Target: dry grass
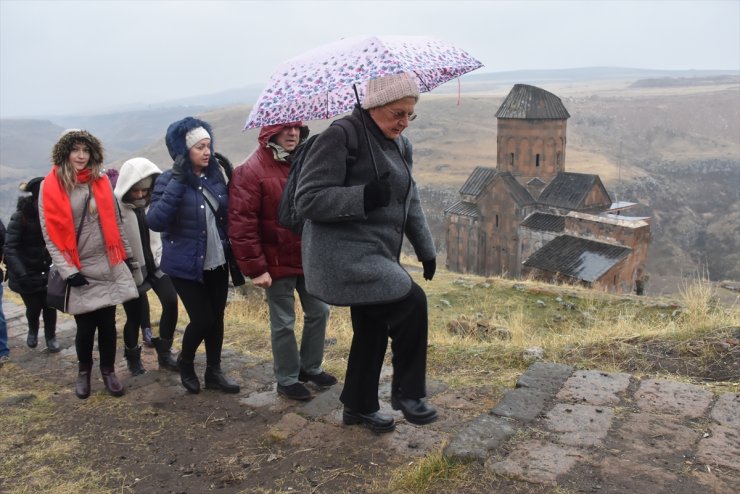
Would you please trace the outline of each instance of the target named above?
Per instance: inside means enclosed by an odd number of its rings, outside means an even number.
[[[428,376],[453,388],[486,386],[496,395],[511,387],[531,362],[522,355],[529,347],[542,347],[545,360],[587,368],[644,373],[694,381],[714,381],[711,390],[738,392],[740,377],[735,373],[718,379],[737,360],[737,347],[728,351],[721,346],[722,340],[736,338],[740,327],[739,307],[719,305],[713,286],[701,277],[687,279],[677,300],[612,295],[571,286],[558,286],[529,281],[459,275],[440,269],[433,282],[423,281],[416,262],[405,258],[414,279],[426,289],[429,303],[430,325],[428,363]],[[48,492],[128,492],[134,480],[114,467],[97,472],[74,455],[84,436],[63,439],[54,433],[57,410],[51,398],[55,389],[36,379],[32,387],[33,397],[20,398],[34,379],[11,362],[0,383],[3,425],[0,429],[0,489],[13,493]],[[387,484],[373,484],[381,492],[483,492],[477,466],[452,462],[438,452],[394,470]],[[261,290],[251,288],[235,293],[227,309],[225,345],[262,363],[271,362],[268,309]],[[325,368],[342,378],[352,337],[349,309],[336,307],[332,309],[327,335],[334,343],[326,347]],[[127,414],[125,402],[107,399],[102,393],[87,400],[84,413]],[[252,454],[246,451],[222,458],[218,471],[228,471],[237,482],[242,460]],[[149,417],[149,435],[158,435],[164,422],[178,419],[160,411],[156,419]],[[463,318],[474,322],[469,332],[451,331],[449,322]],[[118,430],[113,440],[128,444],[137,442],[126,430]],[[158,320],[160,306],[152,296],[152,320]],[[302,314],[298,303],[298,334],[299,338]],[[187,324],[187,317],[183,310],[179,326]],[[184,430],[185,438],[194,431]]]

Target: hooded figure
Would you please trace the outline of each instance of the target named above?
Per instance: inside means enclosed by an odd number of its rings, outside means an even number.
[[[91,372],[96,331],[100,360],[100,369],[106,389],[114,396],[122,396],[125,391],[114,370],[117,338],[115,314],[116,306],[138,296],[132,273],[134,267],[129,260],[131,253],[120,219],[120,214],[109,179],[103,172],[103,148],[96,137],[84,130],[70,130],[63,134],[52,150],[53,166],[40,187],[39,214],[46,244],[56,269],[69,287],[68,312],[74,315],[77,327],[75,346],[80,367],[74,393],[81,399],[87,398],[91,390]]]
[[[170,278],[159,269],[161,259],[162,245],[160,234],[150,230],[146,222],[146,210],[149,205],[155,180],[161,173],[160,169],[147,158],[138,157],[126,161],[118,172],[114,193],[120,206],[124,229],[133,253],[134,261],[139,268],[133,272],[140,296],[125,303],[124,308],[127,316],[124,331],[125,354],[129,370],[134,376],[145,372],[141,362],[141,348],[138,344],[138,331],[139,323],[149,311],[147,293],[150,288],[156,293],[161,303],[162,311],[159,328],[160,338],[151,338],[151,342],[157,351],[159,367],[167,370],[178,371],[178,366],[171,353],[174,333],[178,317],[177,295]]]
[[[194,368],[194,359],[200,343],[205,342],[206,352],[205,386],[229,393],[238,393],[241,387],[224,375],[220,366],[224,332],[224,314],[227,300],[229,273],[227,259],[229,251],[226,223],[228,196],[225,173],[214,152],[213,131],[208,123],[190,116],[173,123],[168,127],[165,139],[169,153],[174,160],[172,169],[164,172],[156,180],[146,221],[152,230],[161,232],[163,245],[161,270],[169,275],[191,321],[186,328],[178,361],[182,385],[191,393],[197,393],[202,389]]]
[[[291,166],[290,159],[297,146],[308,136],[308,128],[297,122],[263,127],[258,138],[259,146],[242,165],[236,168],[230,186],[229,214],[230,236],[235,258],[242,272],[251,278],[254,285],[265,289],[269,310],[274,373],[278,383],[276,392],[291,399],[306,400],[311,398],[311,392],[301,383],[310,381],[321,387],[336,385],[337,379],[322,370],[324,340],[329,311],[327,305],[309,294],[306,289],[301,260],[301,237],[278,223],[278,208]],[[299,297],[305,317],[299,350],[295,333],[295,291]]]
[[[62,350],[55,338],[57,314],[56,310],[46,304],[46,292],[49,268],[51,264],[51,258],[45,243],[39,218],[38,203],[40,187],[43,177],[36,177],[20,185],[20,190],[25,193],[18,198],[17,208],[11,217],[7,230],[5,261],[8,268],[8,285],[10,289],[20,294],[24,302],[28,324],[27,344],[31,349],[37,346],[39,326],[39,318],[42,317],[44,322],[44,334],[48,350],[52,353]]]

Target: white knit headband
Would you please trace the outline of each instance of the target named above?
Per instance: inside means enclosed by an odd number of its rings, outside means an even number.
[[[209,133],[202,127],[196,127],[188,132],[185,137],[186,145],[187,149],[192,148],[195,144],[204,139],[210,139]]]

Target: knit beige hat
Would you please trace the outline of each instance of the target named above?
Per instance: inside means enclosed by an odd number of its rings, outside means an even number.
[[[382,106],[395,101],[408,97],[414,97],[418,102],[419,96],[419,90],[415,81],[407,73],[401,73],[382,77],[368,81],[362,108],[369,109]]]

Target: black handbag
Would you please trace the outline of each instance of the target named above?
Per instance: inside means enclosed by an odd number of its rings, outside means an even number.
[[[61,275],[56,266],[52,264],[50,267],[47,285],[47,294],[46,301],[48,306],[62,312],[67,312],[68,305],[71,287],[67,283]],[[87,213],[90,196],[88,195],[85,204],[81,220],[76,235],[76,243],[79,244],[80,233]]]

